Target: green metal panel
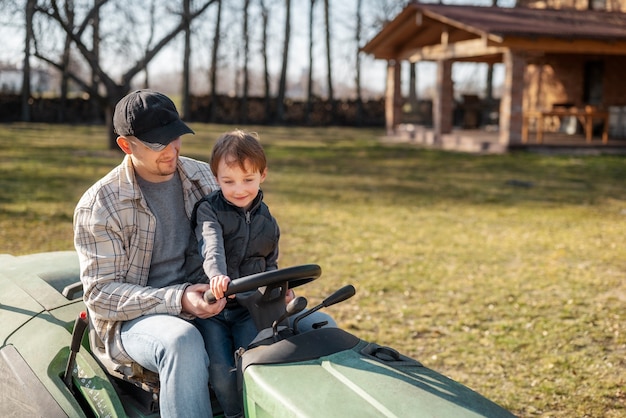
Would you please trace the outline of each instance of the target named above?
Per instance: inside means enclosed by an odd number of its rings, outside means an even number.
[[[68,388],[64,384],[62,378],[67,362],[71,337],[70,329],[75,318],[84,307],[81,301],[55,310],[49,313],[45,312],[33,318],[16,332],[7,342],[15,346],[38,378],[59,404],[71,416],[80,411],[80,407]],[[83,394],[93,410],[97,412],[96,416],[107,417],[126,416],[122,404],[108,378],[106,374],[83,346],[76,357],[76,365],[73,371],[75,383]]]
[[[47,310],[62,306],[71,302],[60,293],[64,287],[72,283],[80,282],[78,258],[75,251],[61,251],[57,252],[40,253],[14,257],[2,266],[0,274],[20,287]]]
[[[352,349],[314,360],[289,364],[248,366],[244,379],[247,413],[249,417],[382,417],[513,417],[509,412],[461,384],[415,362],[385,362],[374,359],[361,353],[364,343]]]
[[[0,340],[3,346],[7,338],[17,329],[29,320],[33,316],[42,312],[43,308],[38,302],[30,297],[25,291],[9,280],[0,273],[0,324],[3,324],[0,328]]]
[[[5,353],[14,353],[26,366],[14,372],[16,385],[29,381],[33,391],[43,387],[68,416],[83,416],[82,410],[75,397],[65,385],[62,378],[67,364],[72,327],[77,316],[85,307],[81,299],[69,300],[59,293],[63,288],[77,280],[78,263],[76,252],[58,252],[16,257],[2,255],[0,274],[0,335],[3,347],[12,348]],[[87,402],[96,412],[96,416],[109,417],[126,416],[123,406],[108,377],[84,346],[76,357],[76,364],[73,375],[79,391],[83,393]],[[7,379],[13,378],[7,373]]]

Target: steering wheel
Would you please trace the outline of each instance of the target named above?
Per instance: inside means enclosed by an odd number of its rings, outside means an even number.
[[[321,275],[321,267],[316,264],[304,264],[255,274],[232,280],[229,285],[225,295],[226,296],[249,291],[262,287],[275,285],[287,282],[288,289],[291,289],[308,283],[320,277]],[[204,300],[210,303],[216,300],[210,290],[204,293]]]

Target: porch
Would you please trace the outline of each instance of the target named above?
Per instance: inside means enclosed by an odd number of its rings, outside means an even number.
[[[611,136],[609,124],[610,108],[625,108],[626,85],[620,82],[626,62],[626,13],[609,13],[595,10],[510,8],[411,3],[362,48],[364,52],[387,61],[385,109],[387,135],[397,140],[443,149],[469,152],[500,153],[516,149],[595,153],[622,152],[624,133]],[[485,130],[455,130],[454,111],[455,86],[452,77],[452,65],[456,62],[474,62],[492,65],[503,64],[504,72],[498,111],[498,125]],[[432,123],[421,126],[403,123],[402,112],[401,61],[415,62],[430,61],[438,64],[432,106]],[[587,137],[577,132],[544,131],[545,124],[556,118],[568,118],[573,126],[578,122],[583,124]],[[488,73],[486,99],[493,100],[493,80]],[[603,120],[604,127],[599,136],[595,131],[594,121]],[[599,110],[593,112],[585,111],[590,106]],[[566,103],[567,109],[555,110]]]
[[[453,129],[451,133],[441,134],[441,141],[435,141],[435,134],[433,128],[412,124],[400,124],[397,128],[395,134],[383,137],[382,141],[386,143],[406,143],[424,147],[459,152],[482,154],[499,154],[511,151],[523,151],[547,153],[576,154],[626,154],[626,139],[620,139],[612,138],[609,132],[608,139],[604,144],[600,135],[593,136],[591,142],[587,141],[584,133],[569,134],[564,132],[544,132],[541,142],[537,141],[536,131],[529,131],[529,140],[525,143],[502,144],[499,140],[499,134],[497,127],[491,126],[481,129]]]

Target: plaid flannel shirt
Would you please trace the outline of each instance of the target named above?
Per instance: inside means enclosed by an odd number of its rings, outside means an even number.
[[[128,365],[132,360],[122,347],[120,332],[122,322],[144,315],[157,314],[181,315],[182,308],[181,297],[188,283],[160,288],[146,287],[155,237],[156,219],[150,211],[137,183],[131,160],[127,155],[123,162],[85,192],[76,207],[74,214],[74,242],[79,258],[81,279],[84,289],[84,297],[94,328],[104,343],[108,356],[116,363]],[[195,202],[219,187],[208,164],[185,157],[179,157],[178,169],[181,179],[187,215],[190,218]]]

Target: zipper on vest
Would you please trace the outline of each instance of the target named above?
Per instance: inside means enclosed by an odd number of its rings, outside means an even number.
[[[246,211],[248,212],[245,212],[245,215],[246,223],[249,225],[251,221],[251,215],[250,211]]]

